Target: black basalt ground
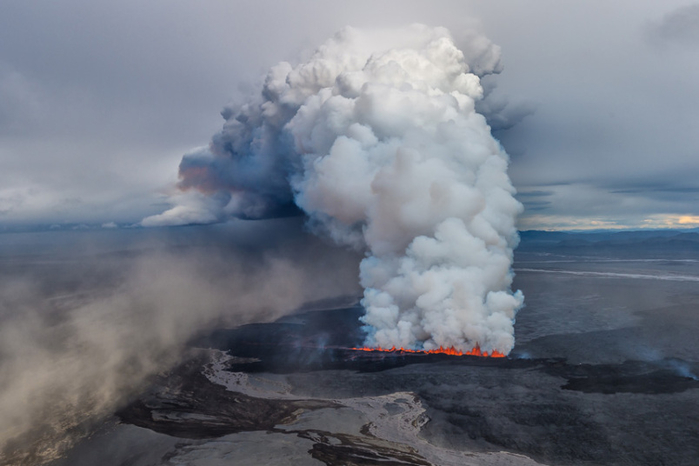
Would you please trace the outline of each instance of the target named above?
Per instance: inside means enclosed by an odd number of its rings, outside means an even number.
[[[295,323],[283,322],[216,331],[213,346],[234,356],[255,358],[256,362],[232,365],[232,371],[286,374],[296,394],[312,397],[349,397],[379,395],[402,391],[416,392],[426,406],[431,419],[423,433],[428,440],[444,448],[483,451],[507,450],[524,454],[548,464],[694,464],[699,455],[699,382],[694,376],[698,371],[699,365],[676,358],[666,358],[649,361],[627,360],[616,363],[570,363],[564,358],[533,358],[514,351],[510,357],[502,358],[355,351],[346,347],[361,344],[357,308],[300,314]],[[315,346],[314,341],[323,341],[325,346]],[[313,318],[321,315],[322,324]]]
[[[214,438],[238,432],[261,430],[272,430],[276,425],[288,422],[301,411],[336,407],[334,403],[315,400],[290,401],[274,399],[261,399],[229,391],[222,386],[210,383],[200,371],[204,362],[201,358],[195,358],[155,381],[150,390],[144,393],[136,400],[119,411],[116,415],[124,422],[132,424],[177,437],[196,439]]]
[[[299,437],[313,442],[309,456],[327,465],[370,466],[390,466],[411,465],[430,466],[431,464],[411,448],[392,448],[389,444],[366,434],[361,436],[311,429],[281,429],[277,426],[293,423],[302,413],[327,408],[341,408],[337,402],[313,399],[287,400],[252,397],[241,393],[230,391],[207,380],[201,371],[202,365],[207,361],[203,358],[194,358],[168,373],[158,377],[149,390],[116,414],[121,422],[149,429],[162,434],[185,439],[213,439],[240,432],[264,431]],[[162,458],[163,464],[170,464],[168,454]]]
[[[518,273],[512,288],[524,291],[527,306],[518,313],[515,327],[516,347],[506,359],[403,353],[363,352],[350,349],[362,345],[364,335],[359,319],[363,312],[359,307],[298,313],[273,323],[249,325],[234,329],[220,329],[191,343],[194,347],[215,348],[237,357],[227,369],[285,381],[298,403],[384,395],[407,391],[420,400],[429,419],[419,435],[439,448],[469,452],[507,451],[525,455],[547,465],[601,465],[624,466],[651,465],[696,466],[699,462],[699,287],[699,262],[676,251],[663,257],[664,250],[625,249],[612,258],[613,249],[586,248],[582,256],[578,248],[562,245],[554,250],[548,244],[523,250],[514,266]],[[286,400],[255,399],[217,388],[215,396],[206,377],[188,377],[191,383],[172,384],[168,376],[160,381],[171,399],[166,407],[152,390],[121,413],[123,420],[173,435],[212,436],[249,429],[273,432],[298,409],[314,410],[313,404],[300,408]],[[367,436],[303,429],[285,432],[310,441],[309,455],[327,465],[364,464],[429,464],[417,452],[379,443],[367,443]],[[200,414],[217,417],[216,423]]]

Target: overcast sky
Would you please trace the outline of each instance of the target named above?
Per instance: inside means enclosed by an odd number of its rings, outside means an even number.
[[[497,86],[494,96],[510,106],[512,116],[532,112],[511,128],[494,131],[511,157],[510,175],[526,208],[519,228],[574,228],[678,226],[699,226],[699,4],[683,1],[463,1],[305,1],[301,2],[128,0],[118,2],[6,0],[0,3],[0,228],[20,224],[132,224],[168,208],[182,154],[206,143],[224,122],[219,113],[225,104],[256,88],[266,69],[282,60],[297,61],[343,26],[386,27],[418,22],[449,28],[459,43],[475,29],[502,47],[504,71],[492,80]]]

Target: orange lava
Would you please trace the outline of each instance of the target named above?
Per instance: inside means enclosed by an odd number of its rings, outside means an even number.
[[[506,356],[506,355],[495,350],[489,353],[480,349],[479,345],[476,345],[472,350],[464,352],[456,349],[454,347],[446,348],[440,347],[439,349],[431,350],[416,350],[401,348],[396,348],[395,346],[389,349],[364,347],[354,348],[350,348],[353,350],[371,352],[385,352],[406,353],[429,354],[446,354],[456,356],[462,356],[466,355],[471,356],[485,357],[502,358]]]

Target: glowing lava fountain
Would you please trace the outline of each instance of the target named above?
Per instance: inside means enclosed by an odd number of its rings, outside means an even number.
[[[432,350],[417,350],[393,347],[389,349],[382,348],[360,347],[351,348],[352,350],[370,352],[406,353],[425,354],[444,354],[456,356],[474,356],[483,357],[504,358],[506,355],[495,350],[489,353],[480,349],[479,345],[476,345],[472,350],[464,352],[453,347],[447,348],[440,347],[440,348]]]

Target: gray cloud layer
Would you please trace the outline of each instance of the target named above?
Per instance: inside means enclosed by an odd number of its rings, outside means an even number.
[[[648,34],[650,39],[656,41],[676,42],[690,46],[699,44],[699,4],[693,4],[680,7],[666,14],[661,20],[651,23],[648,29]]]
[[[127,1],[108,4],[71,0],[63,2],[3,2],[0,11],[0,223],[110,222],[129,223],[162,210],[164,198],[176,181],[176,167],[182,154],[204,143],[222,122],[216,112],[230,99],[236,100],[240,89],[255,87],[261,71],[282,60],[299,61],[317,44],[347,24],[365,28],[404,25],[415,21],[449,27],[463,50],[474,27],[502,47],[503,69],[488,105],[480,104],[512,158],[511,176],[519,191],[554,190],[535,216],[525,213],[523,226],[566,224],[564,217],[611,220],[634,225],[653,215],[696,214],[696,197],[685,191],[659,197],[642,186],[697,187],[699,168],[696,101],[698,96],[697,5],[680,1],[560,2],[545,0],[530,2],[482,2],[442,1],[434,3],[396,1],[331,3],[312,0],[302,4],[274,1],[261,4],[246,2]],[[627,185],[638,186],[637,192],[628,192]]]

